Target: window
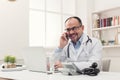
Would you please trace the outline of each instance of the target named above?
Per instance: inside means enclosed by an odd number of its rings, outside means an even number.
[[[64,29],[64,22],[69,16],[76,15],[76,0],[30,0],[30,7],[29,12],[30,10],[29,27],[30,25],[29,32],[29,45],[32,46],[36,46],[53,47],[57,47],[59,39],[60,36]]]
[[[30,22],[29,20],[30,24],[29,27],[30,25],[29,30],[29,36],[30,46],[43,46],[45,43],[45,13],[43,12],[38,11],[30,10]]]
[[[57,46],[59,39],[59,38],[61,31],[61,15],[59,14],[47,13],[46,16],[46,45],[47,47],[51,47],[52,45],[52,47]],[[55,44],[54,45],[54,43],[55,43]]]

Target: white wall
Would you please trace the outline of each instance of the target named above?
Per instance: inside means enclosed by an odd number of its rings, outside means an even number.
[[[92,28],[91,24],[91,20],[90,22],[91,18],[91,13],[94,9],[94,0],[77,0],[77,14],[81,19],[83,23],[85,30],[83,30],[87,32],[84,32],[89,34],[87,35],[91,35],[91,26]]]
[[[18,56],[16,57],[21,58],[21,54],[20,53],[22,52],[20,52],[23,47],[28,46],[28,18],[29,20],[28,16],[29,12],[28,14],[28,6],[29,8],[28,4],[29,4],[28,0],[18,0],[11,2],[8,0],[0,0],[0,59],[2,59],[4,55],[10,54],[13,55]]]
[[[87,21],[87,15],[86,17],[87,13],[87,0],[77,0],[77,15],[81,18],[82,22],[85,27],[85,30],[83,31],[86,31],[87,34],[87,24],[88,26]]]
[[[95,1],[94,8],[96,10],[102,10],[111,8],[115,7],[120,6],[120,0],[109,0],[111,1],[105,0],[93,0]]]

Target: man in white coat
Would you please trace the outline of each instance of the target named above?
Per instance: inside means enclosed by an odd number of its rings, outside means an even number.
[[[66,31],[62,34],[60,38],[60,42],[58,47],[55,51],[54,55],[56,63],[55,61],[55,68],[59,68],[63,67],[62,62],[72,62],[81,70],[85,68],[89,68],[92,64],[93,62],[97,62],[100,67],[100,64],[102,56],[102,45],[100,41],[101,40],[95,39],[97,38],[92,38],[87,35],[84,32],[83,34],[84,29],[84,25],[82,25],[82,22],[80,18],[75,16],[71,17],[69,17],[65,22],[65,29]]]

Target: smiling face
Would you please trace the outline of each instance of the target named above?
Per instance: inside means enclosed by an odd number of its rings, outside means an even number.
[[[78,41],[82,34],[84,29],[84,26],[82,25],[81,24],[78,20],[74,18],[71,18],[67,20],[65,24],[66,30],[67,33],[69,38],[70,38],[72,42],[76,43]]]

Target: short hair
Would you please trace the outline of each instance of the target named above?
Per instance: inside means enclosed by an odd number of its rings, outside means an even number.
[[[74,18],[77,19],[81,26],[82,24],[82,22],[80,18],[76,16],[72,16],[72,17],[67,18],[65,22],[65,23],[70,19]]]

